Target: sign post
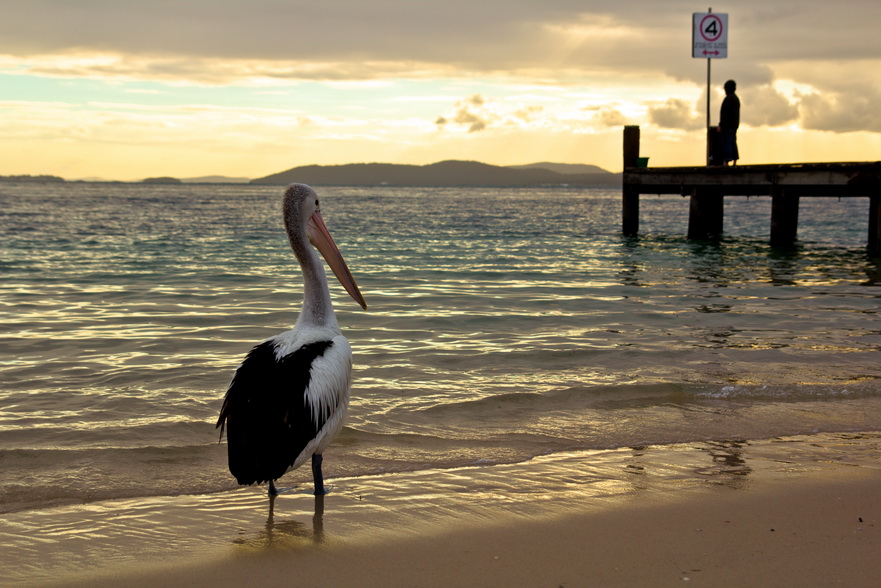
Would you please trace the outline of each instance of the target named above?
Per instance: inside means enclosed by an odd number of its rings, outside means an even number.
[[[710,7],[706,13],[693,13],[692,42],[692,58],[707,58],[707,88],[706,127],[709,134],[710,120],[711,67],[711,59],[716,58],[728,58],[728,13],[713,13]],[[710,163],[710,146],[708,133],[707,153],[706,157],[708,166]]]

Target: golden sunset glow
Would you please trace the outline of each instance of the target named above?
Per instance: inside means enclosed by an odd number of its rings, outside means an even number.
[[[258,177],[299,165],[373,162],[424,164],[447,159],[471,159],[504,166],[545,161],[595,164],[614,172],[621,169],[621,126],[641,125],[643,149],[655,165],[687,165],[703,161],[707,61],[690,57],[691,13],[670,4],[643,1],[611,8],[606,2],[482,3],[480,9],[458,1],[405,4],[394,2],[269,3],[234,0],[118,4],[106,1],[77,4],[56,0],[37,0],[6,9],[0,27],[0,114],[4,138],[0,174],[54,174],[69,178],[138,179],[154,175]],[[716,123],[724,79],[736,78],[743,107],[739,142],[743,163],[881,160],[881,76],[881,47],[856,40],[874,38],[881,11],[878,4],[851,0],[831,6],[820,2],[742,2],[716,10],[730,14],[730,57],[712,60],[711,122]]]

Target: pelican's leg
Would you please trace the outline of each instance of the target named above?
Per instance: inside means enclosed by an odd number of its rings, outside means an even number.
[[[272,497],[277,496],[278,492],[274,484],[274,480],[270,480],[269,482],[268,495]]]
[[[312,470],[315,489],[314,494],[317,495],[323,495],[327,493],[323,482],[322,463],[323,459],[321,455],[313,454],[312,457]]]

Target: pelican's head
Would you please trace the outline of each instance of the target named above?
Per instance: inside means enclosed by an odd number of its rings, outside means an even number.
[[[294,234],[301,234],[304,230],[309,241],[319,252],[328,264],[340,283],[350,295],[364,310],[368,307],[348,267],[327,228],[321,215],[318,196],[310,186],[303,184],[291,184],[286,190],[284,200],[284,218],[291,242],[296,252],[296,248]]]

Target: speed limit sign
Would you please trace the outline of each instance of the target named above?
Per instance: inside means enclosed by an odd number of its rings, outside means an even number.
[[[728,46],[728,13],[693,13],[693,58],[727,58]]]

